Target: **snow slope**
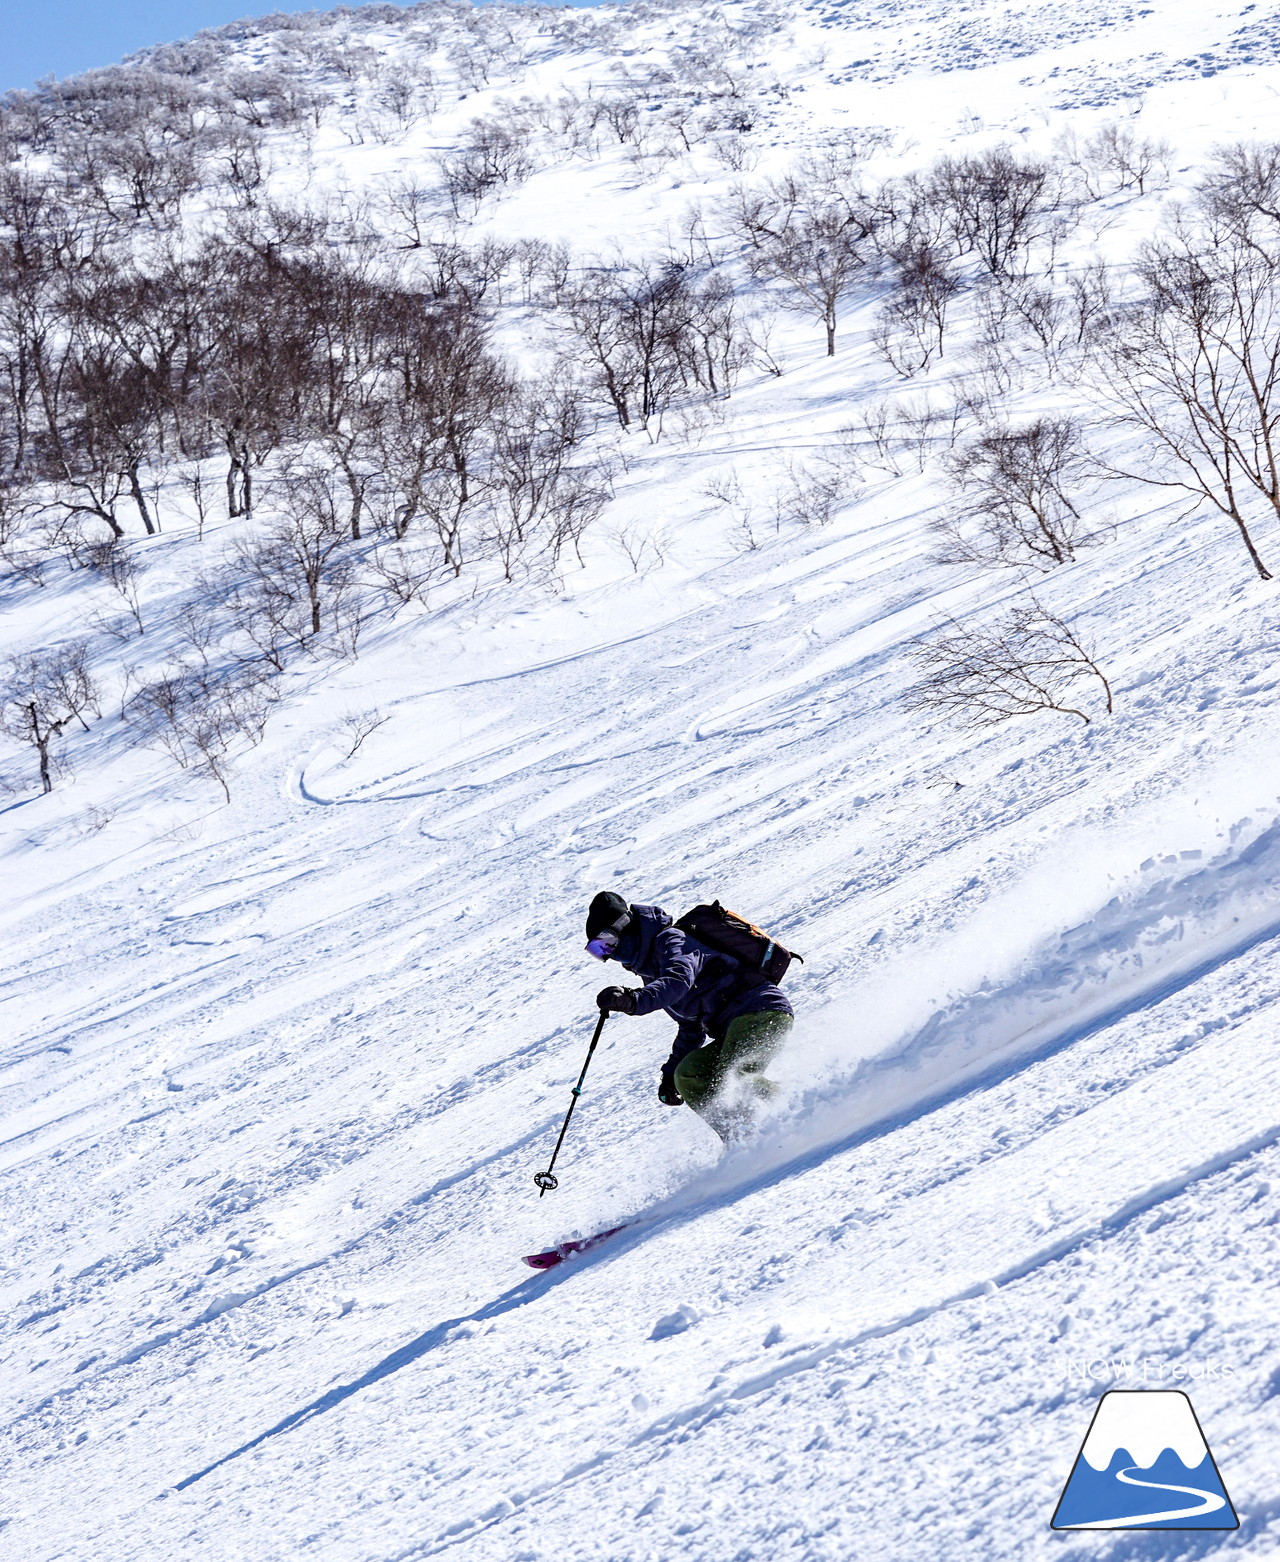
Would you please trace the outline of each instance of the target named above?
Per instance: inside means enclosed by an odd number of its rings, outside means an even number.
[[[1275,1267],[1280,1247],[1280,765],[1280,608],[1212,520],[1181,526],[1134,494],[1116,538],[1056,573],[1046,593],[1080,611],[1117,688],[1117,714],[1088,725],[1053,717],[970,736],[905,711],[903,641],[935,620],[1016,588],[930,563],[928,482],[879,474],[825,529],[765,530],[759,549],[738,547],[701,489],[730,463],[759,477],[785,454],[820,450],[885,376],[854,313],[830,362],[802,321],[785,329],[786,374],[745,383],[722,422],[634,451],[611,524],[660,537],[639,572],[604,530],[560,591],[501,590],[374,630],[358,663],[303,679],[240,770],[230,806],[99,728],[78,752],[75,785],[6,805],[3,1344],[6,1445],[0,1538],[15,1559],[375,1562],[447,1553],[469,1559],[1167,1558],[1280,1551]],[[1096,124],[1096,102],[1148,86],[1142,126],[1177,138],[1188,165],[1220,136],[1278,133],[1268,14],[1176,6],[945,14],[919,7],[799,9],[791,49],[826,43],[780,122],[778,157],[836,115],[912,133],[927,150],[1017,122]],[[699,1121],[653,1100],[667,1023],[611,1019],[548,1198],[534,1191],[580,1065],[601,973],[580,951],[583,906],[601,886],[675,907],[712,894],[761,917],[808,958],[788,984],[800,1015],[777,1113],[754,1145],[726,1156]],[[1239,1533],[1051,1535],[1048,1520],[1103,1387],[1187,1386],[1242,1524]],[[658,229],[687,193],[603,166],[550,206],[551,169],[509,198],[496,222],[587,234]],[[3,632],[13,644],[75,621],[83,585],[10,601]],[[629,1218],[635,1228],[548,1275],[530,1275],[518,1255]],[[156,587],[183,576],[195,540],[178,530],[149,544]],[[389,719],[346,761],[335,723],[376,705]],[[1115,244],[1156,221],[1155,200],[1116,208]],[[534,62],[544,79],[591,63],[571,50]]]

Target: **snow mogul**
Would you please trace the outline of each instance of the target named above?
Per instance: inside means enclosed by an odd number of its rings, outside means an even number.
[[[762,1074],[785,1041],[794,1021],[792,1006],[777,984],[792,960],[802,959],[755,926],[715,903],[698,906],[677,921],[659,906],[630,904],[613,891],[602,891],[591,901],[586,922],[587,952],[600,961],[614,960],[644,982],[641,987],[607,986],[596,997],[600,1011],[643,1016],[663,1009],[677,1024],[676,1038],[659,1077],[658,1098],[667,1107],[691,1106],[727,1143],[741,1138],[750,1127],[757,1107],[776,1093],[777,1086]]]

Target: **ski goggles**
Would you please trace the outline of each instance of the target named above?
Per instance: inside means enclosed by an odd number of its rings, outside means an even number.
[[[608,959],[615,953],[619,940],[619,936],[616,932],[605,931],[588,941],[585,948],[595,958],[603,961]]]

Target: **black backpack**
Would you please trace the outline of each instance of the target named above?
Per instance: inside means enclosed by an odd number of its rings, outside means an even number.
[[[676,927],[709,948],[730,956],[749,968],[759,970],[770,982],[779,983],[793,960],[803,963],[803,957],[787,949],[758,927],[716,902],[694,907],[674,923]]]

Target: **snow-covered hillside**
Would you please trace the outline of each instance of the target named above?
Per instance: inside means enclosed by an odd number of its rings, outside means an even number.
[[[1280,1554],[1280,1357],[1273,1338],[1280,1221],[1280,602],[1222,516],[1132,478],[1087,488],[1095,539],[1047,572],[938,562],[947,452],[977,435],[956,400],[981,377],[1004,419],[1098,414],[1088,437],[1111,464],[1155,459],[1104,413],[1098,380],[1055,378],[1025,350],[1005,386],[979,345],[981,286],[967,271],[945,357],[903,380],[874,347],[887,274],[848,291],[830,358],[813,314],[771,311],[776,282],[752,289],[759,349],[726,400],[678,397],[651,430],[597,428],[614,495],[572,555],[507,583],[494,563],[369,612],[356,656],[300,655],[281,674],[262,742],[234,754],[228,803],[212,781],[133,741],[119,706],[175,652],[179,610],[244,524],[215,513],[198,536],[188,490],[157,480],[164,529],[129,537],[145,634],[100,628],[120,593],[65,563],[3,582],[5,655],[87,634],[107,696],[101,719],[63,743],[68,772],[41,796],[29,751],[6,752],[2,1341],[6,1431],[0,1545],[20,1562],[381,1562],[446,1554],[477,1562],[819,1562]],[[1120,123],[1169,148],[1168,180],[1076,198],[1071,225],[1041,241],[1064,278],[1129,258],[1194,191],[1216,144],[1280,138],[1280,22],[1259,7],[878,4],[807,5],[646,5],[584,13],[372,7],[315,24],[304,58],[293,18],[223,30],[187,56],[193,75],[241,66],[334,86],[334,59],[363,47],[394,63],[427,25],[480,38],[435,59],[435,111],[390,127],[365,74],[307,130],[266,129],[270,196],[378,226],[477,116],[527,98],[600,95],[645,75],[655,112],[742,101],[749,129],[709,128],[686,154],[664,133],[552,153],[459,219],[465,238],[563,240],[577,257],[712,249],[731,190],[835,145],[878,178],[1005,143],[1037,156]],[[786,1088],[755,1141],[728,1152],[700,1120],[654,1099],[668,1022],[611,1018],[546,1198],[536,1191],[589,1039],[602,969],[582,953],[584,908],[602,887],[677,910],[712,896],[756,917],[806,957],[786,981],[799,1021],[775,1075]],[[1105,1387],[1186,1387],[1241,1521],[1238,1532],[1053,1534],[1049,1518]],[[910,704],[912,640],[1024,601],[1029,586],[1090,644],[1115,698],[1081,684],[1088,722],[1053,711],[975,731]],[[539,374],[552,327],[510,281],[488,324],[509,360]],[[629,1229],[545,1275],[519,1256],[624,1222]],[[1280,557],[1275,515],[1249,510],[1262,557]],[[222,220],[196,190],[193,225]]]

